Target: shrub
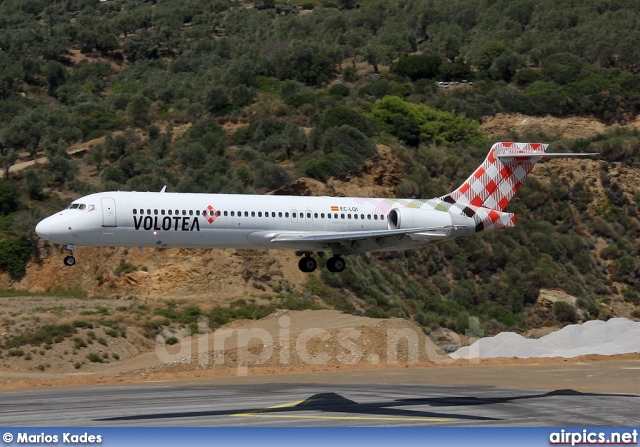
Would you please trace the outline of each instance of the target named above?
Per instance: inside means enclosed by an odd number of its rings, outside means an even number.
[[[10,275],[12,279],[17,280],[21,279],[26,273],[26,265],[33,252],[33,247],[31,242],[25,237],[8,237],[0,242],[0,269],[4,270]]]
[[[343,84],[339,83],[335,84],[328,90],[329,94],[342,98],[346,97],[350,95],[350,90],[347,86]]]
[[[74,347],[77,349],[83,348],[88,346],[87,345],[86,342],[80,337],[76,337],[73,339],[74,343]]]
[[[93,353],[89,353],[91,354],[87,354],[86,357],[90,362],[97,363],[103,363],[104,361],[99,354]]]
[[[568,303],[561,301],[556,301],[553,306],[553,312],[557,319],[562,322],[575,323],[577,319],[576,310],[574,306]]]

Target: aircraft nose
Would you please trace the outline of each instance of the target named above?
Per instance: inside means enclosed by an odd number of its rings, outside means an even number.
[[[51,227],[50,223],[47,218],[38,223],[35,229],[37,235],[41,238],[46,240],[50,237],[51,231],[50,227]]]

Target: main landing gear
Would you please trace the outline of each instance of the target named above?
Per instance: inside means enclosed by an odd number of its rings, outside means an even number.
[[[300,270],[303,272],[307,273],[312,272],[316,269],[317,265],[317,263],[314,258],[312,258],[309,254],[305,254],[300,260],[298,264]]]
[[[346,265],[346,264],[343,258],[339,256],[335,255],[334,256],[327,260],[326,266],[329,271],[334,273],[338,273],[343,271],[345,269]]]
[[[307,273],[315,271],[317,267],[317,263],[313,257],[307,252],[300,260],[298,264],[300,271]],[[342,272],[345,268],[346,264],[343,258],[337,255],[335,255],[328,259],[326,265],[327,269],[331,272],[337,273]]]
[[[63,261],[66,266],[71,266],[75,265],[76,261],[74,256],[73,255],[73,254],[75,247],[74,245],[68,245],[67,248],[68,249],[70,254],[64,258],[64,261]]]

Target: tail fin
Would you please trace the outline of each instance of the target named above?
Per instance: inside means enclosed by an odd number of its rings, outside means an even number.
[[[549,144],[533,143],[498,142],[493,145],[485,160],[478,168],[461,186],[451,193],[440,198],[454,207],[461,209],[463,214],[474,218],[477,223],[476,232],[484,229],[503,228],[513,226],[515,222],[515,215],[503,212],[509,202],[537,162],[546,157],[573,157],[597,154],[575,153],[545,153]]]
[[[456,190],[440,199],[451,204],[469,205],[503,211],[526,177],[538,161],[547,157],[570,157],[590,155],[596,154],[574,153],[545,153],[549,144],[533,143],[498,142],[493,145],[485,160],[471,176]]]

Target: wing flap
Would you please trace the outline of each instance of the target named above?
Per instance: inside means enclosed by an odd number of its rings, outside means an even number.
[[[377,239],[396,236],[401,236],[413,234],[424,233],[428,234],[434,231],[452,230],[455,226],[442,226],[440,227],[420,228],[385,230],[357,232],[337,232],[307,233],[285,233],[279,234],[270,240],[271,243],[309,242],[318,242],[331,243],[350,242],[367,239]]]

